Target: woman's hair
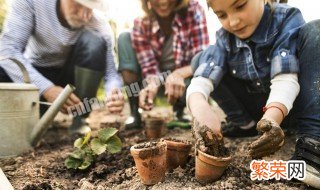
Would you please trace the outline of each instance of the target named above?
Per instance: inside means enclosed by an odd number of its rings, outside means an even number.
[[[150,0],[141,0],[142,8],[145,14],[145,16],[149,17],[153,17],[154,16],[154,12],[152,11],[150,6],[148,4]],[[177,1],[177,5],[175,9],[175,12],[178,12],[182,10],[187,8],[190,0],[175,0]]]
[[[273,6],[272,5],[275,1],[276,3],[276,0],[265,0],[265,4],[266,2],[272,9]],[[210,7],[210,0],[207,0],[207,5],[209,9]],[[280,0],[280,2],[287,2],[287,0]]]

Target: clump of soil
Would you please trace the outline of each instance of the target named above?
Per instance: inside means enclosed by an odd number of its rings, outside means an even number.
[[[228,150],[224,145],[223,137],[216,134],[210,129],[206,126],[200,126],[199,122],[195,121],[193,125],[193,127],[192,132],[196,139],[196,147],[203,152],[204,152],[210,155],[218,157],[226,157],[230,155]]]
[[[168,138],[163,138],[163,140],[171,141],[176,142],[185,143],[183,144],[191,145],[192,143],[190,141],[186,140],[179,139],[170,137],[166,137]]]
[[[153,148],[157,146],[158,142],[144,142],[146,143],[141,143],[134,146],[135,149],[152,148]]]
[[[133,146],[134,149],[138,150],[139,157],[143,160],[154,156],[157,155],[162,154],[166,149],[166,144],[161,142],[146,142],[144,143],[138,144]]]

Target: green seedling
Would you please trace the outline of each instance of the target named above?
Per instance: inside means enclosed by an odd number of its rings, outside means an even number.
[[[91,139],[91,132],[88,133],[82,138],[77,139],[74,143],[76,150],[71,153],[69,153],[68,157],[65,161],[65,166],[69,169],[78,169],[82,170],[86,169],[91,166],[97,156],[107,151],[112,154],[117,153],[121,151],[122,145],[120,138],[115,134],[119,131],[114,128],[105,128],[98,131],[98,136]]]

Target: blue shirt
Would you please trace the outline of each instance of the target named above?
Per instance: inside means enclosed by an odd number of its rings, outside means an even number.
[[[265,5],[262,18],[257,28],[251,37],[243,41],[222,28],[216,33],[217,39],[216,44],[209,47],[203,52],[199,59],[199,65],[193,76],[202,76],[211,79],[216,87],[219,83],[224,75],[228,74],[238,79],[246,81],[248,90],[252,92],[270,92],[270,80],[279,73],[299,73],[299,62],[296,56],[297,40],[299,30],[305,22],[299,9],[283,4],[273,4],[272,10],[269,5]]]

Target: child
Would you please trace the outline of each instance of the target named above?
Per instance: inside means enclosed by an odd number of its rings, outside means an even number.
[[[320,21],[316,21],[306,24],[299,10],[284,4],[272,4],[263,0],[207,0],[208,4],[213,10],[222,24],[222,29],[217,32],[217,43],[198,55],[193,59],[198,59],[199,64],[187,92],[187,104],[194,118],[202,125],[206,125],[217,134],[235,134],[239,136],[254,135],[256,125],[258,131],[264,134],[249,146],[249,153],[254,158],[260,158],[271,154],[280,149],[284,142],[284,133],[279,125],[297,126],[297,139],[296,149],[292,159],[307,161],[307,176],[305,182],[314,187],[320,188],[320,94],[319,90],[320,56]],[[232,122],[232,126],[229,131],[221,132],[221,124],[217,115],[211,110],[207,100],[211,92],[212,97],[226,113],[228,121]],[[310,180],[312,176],[314,180]]]

